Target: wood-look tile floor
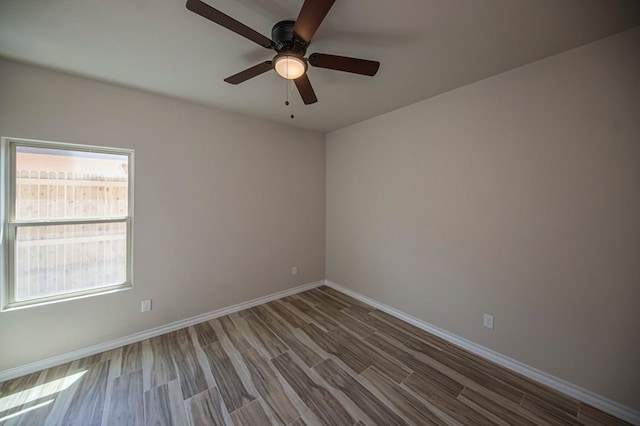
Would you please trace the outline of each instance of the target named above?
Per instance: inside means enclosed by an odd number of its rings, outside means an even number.
[[[495,365],[441,339],[327,287],[321,287],[303,293],[16,379],[0,384],[0,423],[6,425],[270,425],[394,425],[398,424],[527,425],[563,424],[612,425],[625,423],[596,409]]]

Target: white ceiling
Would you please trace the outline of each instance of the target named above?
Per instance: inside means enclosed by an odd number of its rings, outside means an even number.
[[[337,0],[315,36],[307,54],[319,52],[377,60],[382,64],[379,73],[373,78],[310,67],[308,74],[320,101],[305,107],[295,91],[292,96],[295,119],[289,119],[290,111],[284,104],[288,83],[271,71],[237,86],[224,83],[223,79],[255,64],[273,58],[273,53],[187,10],[184,0],[0,0],[0,56],[201,103],[244,114],[309,129],[328,132],[601,38],[640,24],[640,0]],[[206,0],[209,4],[269,37],[272,25],[280,20],[295,19],[304,0]]]

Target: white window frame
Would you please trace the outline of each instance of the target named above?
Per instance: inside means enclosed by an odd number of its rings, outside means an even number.
[[[0,297],[1,301],[0,311],[5,311],[59,302],[92,296],[106,294],[133,288],[133,240],[134,172],[134,150],[128,149],[36,140],[8,137],[2,137],[0,141],[0,164],[2,168],[0,187],[0,218],[2,225],[0,229],[1,287]],[[123,155],[128,157],[128,212],[126,216],[114,217],[47,219],[48,218],[20,220],[15,219],[16,205],[15,191],[16,187],[16,146],[57,149],[85,152]],[[21,301],[16,301],[14,297],[15,289],[15,238],[18,227],[87,224],[100,224],[102,223],[126,223],[127,234],[126,249],[126,281],[117,284]]]

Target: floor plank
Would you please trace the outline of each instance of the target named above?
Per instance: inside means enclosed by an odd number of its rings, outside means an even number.
[[[231,419],[227,411],[219,391],[215,386],[199,394],[194,396],[185,402],[187,418],[189,419],[189,424],[195,426],[222,425],[231,424]]]
[[[556,405],[550,404],[531,395],[525,395],[520,405],[535,415],[553,425],[577,425],[581,424],[577,417],[557,407]]]
[[[274,365],[297,394],[307,406],[327,424],[353,424],[354,420],[340,402],[323,386],[315,381],[290,357],[288,353],[284,353],[273,360]]]
[[[148,381],[145,381],[145,391],[167,383],[177,378],[177,376],[171,353],[171,347],[169,343],[169,334],[159,336],[146,340],[148,345],[143,345],[143,351],[147,351],[149,363],[143,363],[143,370],[146,370],[147,374],[143,371],[143,376],[148,376]]]
[[[317,288],[331,297],[339,300],[345,303],[350,306],[354,307],[358,307],[363,309],[367,311],[372,311],[375,309],[367,304],[351,297],[345,294],[330,287],[324,286]]]
[[[241,353],[242,357],[250,372],[251,378],[258,392],[263,399],[272,409],[284,424],[292,422],[301,415],[294,406],[270,364],[254,349],[249,349]]]
[[[406,347],[426,355],[431,358],[448,367],[469,378],[480,385],[503,397],[515,402],[521,401],[524,395],[524,392],[506,383],[492,375],[487,373],[473,364],[463,362],[462,360],[449,356],[444,352],[429,345],[415,338],[412,338],[404,343]]]
[[[234,425],[243,426],[255,426],[270,425],[271,421],[257,399],[251,403],[232,413],[231,415]]]
[[[469,388],[465,388],[459,395],[459,399],[466,402],[487,412],[511,425],[528,425],[533,426],[537,424],[528,418],[507,406],[497,403],[491,398]]]
[[[370,418],[377,424],[384,425],[403,425],[407,424],[404,420],[397,415],[393,410],[386,406],[361,384],[334,362],[329,359],[313,367],[329,384],[343,393],[350,399]]]
[[[411,374],[403,383],[408,388],[420,395],[427,401],[439,408],[439,409],[463,424],[476,425],[491,425],[498,424],[488,418],[449,394],[430,381],[416,374]]]
[[[356,351],[343,345],[313,324],[308,324],[301,328],[316,344],[326,352],[335,356],[357,373],[359,373],[363,371],[372,364],[363,356],[361,351]]]
[[[246,315],[244,319],[260,347],[272,357],[277,356],[289,350],[288,346],[282,342],[268,326],[254,315]]]
[[[114,378],[109,397],[109,402],[105,408],[106,411],[103,423],[107,425],[111,424],[136,426],[144,424],[143,377],[142,377],[142,369]]]
[[[88,365],[86,373],[78,380],[75,395],[67,409],[65,415],[60,423],[66,425],[76,425],[81,426],[98,424],[102,421],[109,367],[110,361],[106,361],[98,364]]]
[[[293,333],[287,326],[280,321],[276,321],[269,323],[268,327],[295,353],[303,360],[308,367],[311,367],[322,361],[323,359],[316,351],[299,339]]]
[[[362,375],[371,385],[371,389],[377,389],[397,410],[410,420],[417,424],[447,425],[443,419],[439,417],[427,406],[425,402],[407,390],[386,377],[374,367],[364,370]]]
[[[305,291],[307,292],[300,293],[295,296],[305,301],[307,303],[313,306],[321,304],[323,304],[323,300],[318,297],[313,291]]]
[[[350,333],[339,327],[327,333],[341,344],[346,347],[361,354],[362,358],[371,366],[375,366],[399,384],[402,381],[411,374],[410,368],[404,365],[380,351],[375,347],[362,340],[358,339]]]
[[[203,349],[209,360],[211,370],[216,381],[220,392],[227,408],[231,412],[242,407],[255,399],[255,396],[250,394],[245,387],[228,355],[221,344],[217,342],[205,346]]]
[[[338,326],[338,323],[331,318],[324,314],[319,311],[312,306],[308,304],[303,300],[298,299],[294,299],[291,303],[292,305],[310,318],[320,327],[325,331],[330,330]]]
[[[171,406],[168,384],[163,384],[144,393],[144,407],[145,425],[168,425],[173,425]]]
[[[170,334],[169,342],[173,359],[183,396],[185,400],[208,389],[208,385],[203,371],[198,360],[195,347],[188,328],[185,328]]]
[[[137,342],[132,344],[124,346],[122,349],[121,368],[120,374],[127,374],[142,369],[142,342]]]
[[[288,323],[295,328],[298,328],[306,324],[307,322],[296,314],[293,310],[287,307],[283,302],[277,300],[269,303],[268,306],[277,314]]]
[[[327,317],[332,319],[339,324],[344,326],[358,335],[365,336],[372,333],[374,329],[368,326],[364,323],[360,321],[355,321],[354,318],[346,314],[335,306],[324,304],[314,306],[314,309],[320,312]]]
[[[603,412],[585,403],[580,403],[578,419],[583,423],[590,426],[605,426],[603,425],[612,426],[630,426],[630,424],[619,419],[613,416]]]
[[[375,310],[370,313],[372,316],[393,326],[412,336],[417,338],[439,349],[444,348],[448,343],[443,339],[409,324],[383,311]]]
[[[473,367],[527,394],[534,396],[539,399],[564,411],[571,412],[573,416],[577,413],[579,404],[577,400],[547,387],[537,383],[514,372],[509,371],[491,362],[451,344],[448,344],[444,349],[445,353],[449,354],[455,360]]]
[[[251,346],[241,333],[238,330],[235,324],[230,316],[223,316],[214,321],[218,321],[222,331],[236,349],[240,351],[250,348]]]
[[[219,339],[215,331],[209,322],[205,322],[198,324],[194,325],[193,327],[196,333],[199,344],[202,346],[217,342]]]

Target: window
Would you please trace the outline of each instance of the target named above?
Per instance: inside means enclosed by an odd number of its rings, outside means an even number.
[[[129,150],[9,138],[2,138],[3,169],[2,227],[2,309],[16,308],[125,289],[132,287],[133,167],[133,151]]]

